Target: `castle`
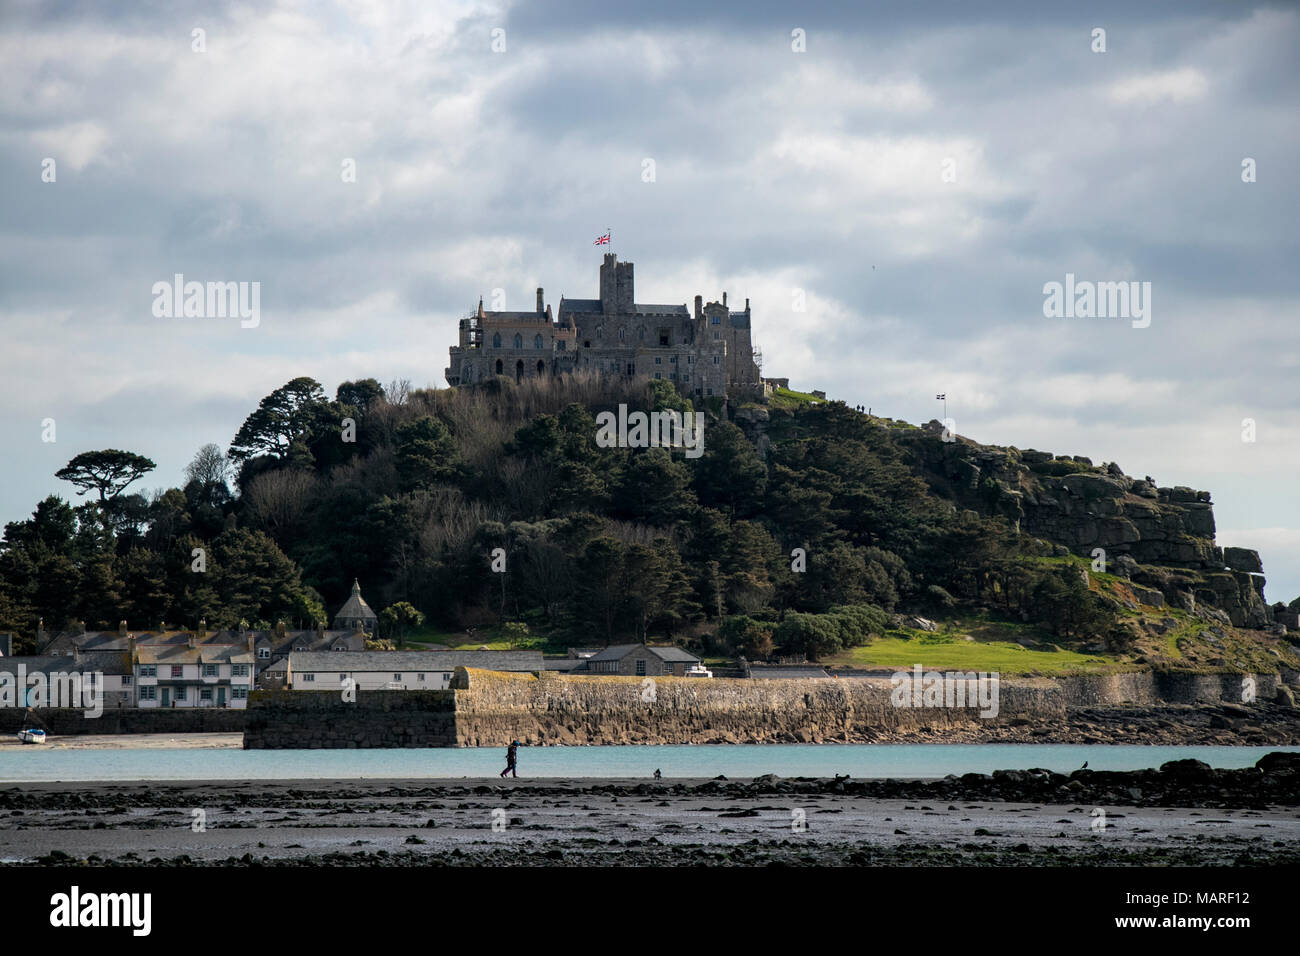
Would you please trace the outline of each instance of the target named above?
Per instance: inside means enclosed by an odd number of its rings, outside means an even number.
[[[672,382],[685,395],[724,397],[763,387],[757,355],[751,340],[750,306],[747,298],[743,312],[729,309],[725,291],[720,302],[705,303],[696,294],[693,313],[687,306],[635,303],[632,265],[607,252],[599,272],[600,299],[561,299],[554,319],[541,287],[537,289],[535,312],[484,311],[481,298],[475,314],[459,322],[459,344],[450,348],[450,366],[444,373],[451,386],[474,384],[498,376],[512,376],[517,383],[531,376],[556,376],[580,371],[645,381],[658,379]]]

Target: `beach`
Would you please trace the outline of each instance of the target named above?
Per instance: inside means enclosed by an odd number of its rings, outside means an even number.
[[[1300,862],[1300,756],[1280,755],[1266,769],[1216,770],[1192,765],[1149,771],[1059,774],[1025,769],[929,780],[782,779],[704,780],[551,779],[232,781],[169,783],[41,783],[0,787],[0,862],[11,864],[410,866],[414,865],[1293,865]]]

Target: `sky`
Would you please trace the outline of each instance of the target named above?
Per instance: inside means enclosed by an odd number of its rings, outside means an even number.
[[[659,2],[654,4],[417,2],[80,3],[9,0],[0,7],[0,449],[0,522],[25,518],[46,493],[75,494],[52,474],[78,452],[116,446],[158,462],[142,488],[173,486],[200,445],[227,445],[260,398],[297,375],[313,376],[331,393],[342,380],[367,377],[441,388],[458,319],[500,289],[508,308],[596,295],[601,233],[612,229],[612,252],[635,263],[638,302],[749,301],[765,374],[913,423],[949,415],[959,433],[977,441],[1117,462],[1130,475],[1212,491],[1220,543],[1260,550],[1271,602],[1300,596],[1300,401],[1300,182],[1300,12],[1294,4],[1205,2],[1077,5],[929,3],[816,4]],[[258,319],[156,315],[154,286],[180,273],[187,281],[260,283]],[[1147,318],[1045,315],[1046,284],[1132,281],[1150,292]]]

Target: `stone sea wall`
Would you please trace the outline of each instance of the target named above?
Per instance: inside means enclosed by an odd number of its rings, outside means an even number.
[[[504,673],[459,668],[449,691],[360,691],[355,702],[344,702],[338,692],[255,692],[251,699],[244,742],[247,749],[489,746],[501,747],[516,739],[527,745],[885,742],[916,733],[966,743],[994,730],[1067,721],[1072,712],[1090,709],[1134,715],[1139,709],[1175,705],[1241,704],[1244,675],[1127,673],[1050,678],[1007,678],[1000,682],[996,718],[980,717],[979,707],[895,707],[889,676],[824,679],[699,679]],[[1253,675],[1258,700],[1272,700],[1280,684],[1276,675]]]
[[[244,749],[344,749],[449,747],[457,745],[453,691],[375,691],[358,691],[356,702],[345,702],[338,691],[255,691],[251,696],[244,736]]]
[[[218,708],[106,708],[98,718],[87,717],[82,709],[62,708],[39,708],[32,711],[33,719],[23,720],[24,708],[0,708],[0,734],[11,735],[26,726],[42,727],[54,736],[116,734],[236,733],[245,730],[246,710]]]
[[[471,670],[456,673],[456,729],[458,743],[464,746],[501,746],[515,739],[528,744],[626,744],[865,741],[923,728],[938,732],[969,727],[981,720],[976,709],[894,707],[889,678],[745,680],[679,678],[585,677],[544,673],[538,677]],[[1000,719],[1063,715],[1065,704],[1058,685],[1048,678],[1002,681],[998,702]]]

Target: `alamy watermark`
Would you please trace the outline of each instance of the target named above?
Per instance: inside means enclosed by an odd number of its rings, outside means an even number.
[[[891,676],[891,702],[895,707],[930,708],[978,708],[980,718],[996,717],[999,711],[1000,677],[999,673],[971,672],[924,672],[921,664],[916,664],[911,672],[899,671]]]
[[[165,280],[154,283],[151,290],[154,297],[151,314],[159,318],[241,318],[241,328],[256,328],[260,323],[260,281],[239,281],[213,282],[185,281],[183,274],[177,272],[171,282]]]
[[[40,671],[29,674],[24,663],[19,663],[14,671],[0,671],[0,708],[26,707],[35,708],[83,708],[86,719],[102,717],[104,675],[97,671],[78,672]]]
[[[617,415],[609,410],[596,415],[597,426],[596,443],[600,448],[641,448],[658,447],[683,449],[687,458],[699,458],[704,452],[704,414],[700,412],[680,412],[673,410],[646,413],[639,411],[629,413],[626,404],[619,404]]]
[[[1095,282],[1087,280],[1076,281],[1074,273],[1067,273],[1064,283],[1054,281],[1044,284],[1042,291],[1044,295],[1043,314],[1049,318],[1129,318],[1133,328],[1146,328],[1151,324],[1152,282],[1114,281]]]

